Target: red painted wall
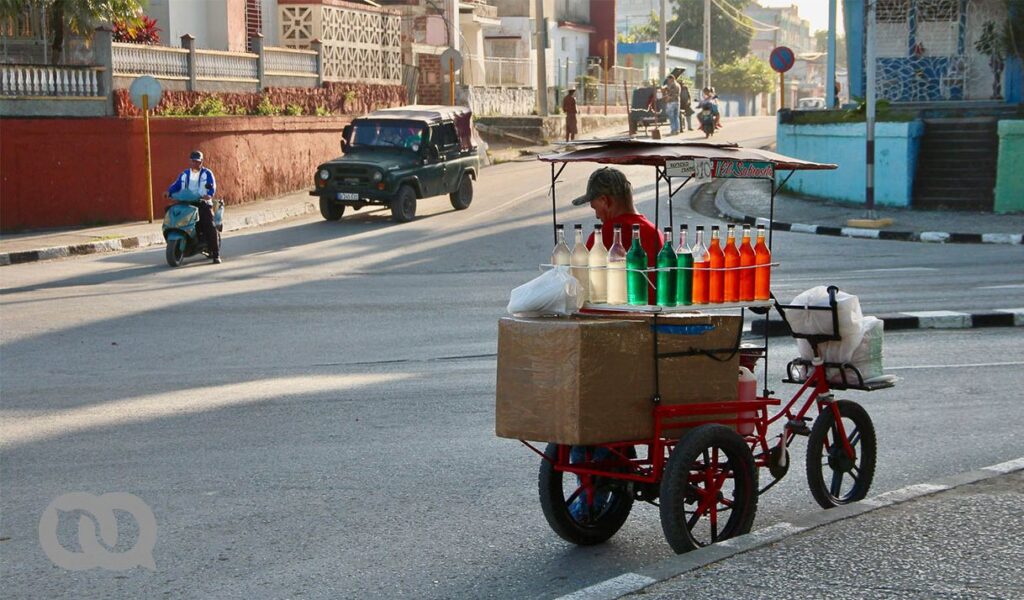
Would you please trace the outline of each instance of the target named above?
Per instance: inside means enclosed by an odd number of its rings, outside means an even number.
[[[143,119],[99,118],[0,119],[0,229],[6,231],[130,221],[148,219]],[[178,174],[188,166],[188,154],[193,148],[202,150],[218,181],[218,195],[232,205],[312,187],[313,172],[319,163],[340,154],[339,143],[342,129],[350,117],[220,117],[216,118],[154,118],[150,119],[154,204],[158,218],[163,205],[162,194]]]
[[[604,50],[603,43],[607,41],[609,68],[616,65],[616,45],[615,22],[616,0],[590,0],[590,23],[597,31],[590,35],[589,51],[591,56],[603,56]]]

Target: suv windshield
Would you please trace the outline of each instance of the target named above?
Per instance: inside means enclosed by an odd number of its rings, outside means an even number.
[[[382,148],[405,148],[417,153],[424,142],[426,127],[423,123],[415,121],[359,119],[352,123],[351,146],[359,148],[377,147]]]

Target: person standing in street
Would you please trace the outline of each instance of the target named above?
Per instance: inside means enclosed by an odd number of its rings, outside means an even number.
[[[603,167],[593,172],[588,181],[586,193],[571,202],[577,207],[588,203],[602,223],[602,240],[606,248],[610,248],[614,240],[614,225],[621,225],[621,243],[628,249],[632,243],[632,225],[640,225],[640,242],[647,256],[649,268],[655,268],[658,253],[662,248],[664,241],[661,231],[642,214],[637,211],[634,204],[631,184],[622,171],[611,167]],[[649,302],[653,305],[656,301],[654,286],[648,289]],[[594,243],[594,236],[592,232],[585,243],[590,250]]]
[[[567,142],[575,139],[578,129],[577,112],[578,110],[575,95],[575,88],[568,90],[567,94],[562,103],[562,109],[566,116],[565,127],[565,138]]]
[[[212,263],[219,264],[223,261],[220,256],[218,233],[214,224],[213,205],[213,199],[216,189],[215,177],[211,170],[203,166],[204,157],[202,151],[196,150],[190,153],[190,166],[183,171],[163,195],[167,199],[172,199],[188,202],[194,202],[198,201],[197,206],[199,215],[198,228],[202,233],[206,241]]]
[[[685,123],[681,123],[680,129],[683,129],[682,125],[685,124],[685,130],[691,131],[693,130],[691,117],[695,112],[692,105],[693,101],[686,82],[680,76],[680,108],[685,119]]]
[[[679,104],[681,89],[674,76],[669,73],[664,87],[665,109],[670,127],[670,135],[675,135],[679,133],[680,129],[680,109]]]

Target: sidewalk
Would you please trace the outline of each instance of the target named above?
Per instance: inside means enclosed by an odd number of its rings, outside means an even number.
[[[1024,457],[926,484],[913,485],[847,506],[812,512],[755,532],[662,561],[637,573],[628,573],[563,597],[577,600],[627,597],[648,600],[671,600],[682,598],[1024,598],[1024,519],[1020,519],[1020,506],[1024,505]]]
[[[876,208],[877,217],[892,219],[892,225],[876,229],[847,226],[850,219],[863,219],[865,211],[863,207],[781,193],[775,198],[774,229],[779,230],[840,236],[926,242],[1021,244],[1024,231],[1024,214],[1001,214],[955,211],[935,211],[885,207]],[[714,211],[732,220],[751,224],[768,223],[770,204],[766,183],[749,180],[720,180],[711,185],[716,186]],[[707,215],[709,206],[694,207]]]

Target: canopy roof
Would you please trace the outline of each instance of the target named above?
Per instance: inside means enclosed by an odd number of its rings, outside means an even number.
[[[665,161],[700,158],[715,160],[771,162],[775,170],[825,170],[838,168],[836,164],[818,163],[785,156],[771,151],[741,147],[733,143],[720,144],[714,143],[674,141],[643,140],[624,138],[614,138],[603,140],[587,140],[571,142],[575,149],[540,156],[539,160],[547,162],[590,162],[608,164],[665,166]]]

